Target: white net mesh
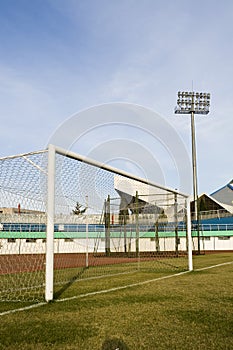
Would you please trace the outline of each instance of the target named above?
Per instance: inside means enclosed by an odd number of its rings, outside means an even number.
[[[86,279],[87,281],[139,271],[145,273],[145,279],[149,272],[169,273],[188,269],[186,222],[186,197],[176,192],[154,185],[107,167],[98,165],[97,163],[74,156],[69,156],[57,152],[55,162],[55,179],[54,254],[54,268],[55,272],[54,285],[55,297],[59,297],[75,282]],[[0,256],[1,264],[0,273],[1,283],[0,300],[39,300],[44,299],[47,208],[47,187],[48,157],[47,150],[24,155],[0,159],[0,223]]]
[[[43,151],[24,155],[6,158],[0,160],[0,259],[0,300],[17,300],[42,299],[44,294],[45,274],[46,214],[46,192],[47,166],[47,152]]]

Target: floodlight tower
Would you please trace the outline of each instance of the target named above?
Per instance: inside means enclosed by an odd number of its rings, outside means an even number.
[[[180,92],[179,90],[178,94],[177,105],[175,108],[175,114],[191,114],[191,126],[192,148],[192,158],[193,180],[193,188],[194,206],[195,208],[194,215],[195,220],[198,224],[198,195],[197,172],[196,152],[195,129],[194,114],[206,115],[209,113],[210,101],[210,93],[186,92]],[[200,245],[199,226],[198,229],[198,253],[200,253]]]

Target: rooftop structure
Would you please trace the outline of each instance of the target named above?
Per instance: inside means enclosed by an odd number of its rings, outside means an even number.
[[[230,181],[230,182],[221,188],[217,190],[213,193],[211,195],[213,198],[222,203],[232,206],[233,204],[233,180]]]

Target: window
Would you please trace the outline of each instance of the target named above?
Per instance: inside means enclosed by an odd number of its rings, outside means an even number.
[[[230,240],[230,236],[220,236],[219,235],[218,240]]]
[[[75,241],[71,238],[66,238],[65,237],[64,242],[72,242]]]
[[[16,239],[14,238],[8,238],[7,241],[9,243],[16,243]]]
[[[201,240],[210,241],[211,237],[201,237],[200,236]]]

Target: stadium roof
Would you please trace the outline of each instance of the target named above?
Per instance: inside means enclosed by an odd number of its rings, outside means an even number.
[[[233,180],[230,181],[230,182],[221,188],[217,190],[213,193],[211,194],[211,198],[212,197],[218,201],[225,204],[232,206],[233,204]]]
[[[225,210],[230,213],[233,213],[233,206],[232,204],[230,205],[223,203],[217,200],[217,199],[212,196],[205,193],[204,193],[200,195],[199,194],[198,201],[199,199],[200,211],[223,210]],[[191,204],[191,211],[194,211],[194,201],[192,201]]]

